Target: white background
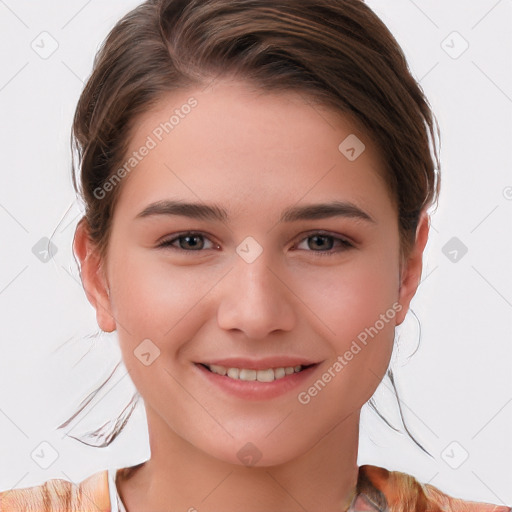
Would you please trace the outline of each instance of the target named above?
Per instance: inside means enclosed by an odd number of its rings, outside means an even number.
[[[456,497],[512,505],[512,379],[510,375],[512,320],[511,229],[512,210],[511,135],[512,104],[511,41],[512,4],[511,0],[447,1],[394,0],[391,4],[373,0],[369,3],[388,25],[404,49],[415,77],[420,81],[439,119],[442,135],[442,192],[425,257],[424,280],[412,306],[421,323],[421,340],[418,348],[419,325],[411,314],[404,325],[392,361],[408,427],[434,457],[428,457],[403,433],[394,433],[368,408],[364,407],[359,461],[406,472]],[[122,435],[107,449],[90,448],[64,435],[66,431],[54,429],[76,410],[81,400],[110,374],[120,356],[115,335],[89,336],[98,331],[92,307],[86,301],[70,246],[80,210],[71,185],[69,138],[73,111],[98,47],[114,23],[138,1],[52,1],[0,0],[0,112],[0,225],[2,245],[0,272],[0,490],[39,484],[51,478],[63,478],[77,482],[102,469],[132,465],[150,457],[144,413],[140,403]],[[116,417],[135,391],[122,364],[104,395],[96,400],[70,435],[79,435]],[[30,47],[45,30],[58,42],[58,49],[45,60]],[[377,393],[380,405],[396,426],[400,426],[386,379]],[[31,250],[42,237],[51,237],[58,252],[45,264]],[[454,236],[469,249],[454,263],[443,252],[443,247]],[[43,442],[48,442],[59,456],[47,469],[40,468],[33,453],[53,453]]]

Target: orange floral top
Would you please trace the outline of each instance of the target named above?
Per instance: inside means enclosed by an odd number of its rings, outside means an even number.
[[[359,476],[354,498],[348,512],[512,512],[512,508],[462,500],[450,497],[429,484],[421,484],[413,477],[403,473],[369,465],[364,465],[359,468]],[[52,479],[41,485],[29,488],[8,490],[0,493],[0,512],[113,512],[119,510],[117,504],[111,504],[110,496],[113,490],[109,488],[109,470],[104,470],[92,475],[77,485],[61,479]]]

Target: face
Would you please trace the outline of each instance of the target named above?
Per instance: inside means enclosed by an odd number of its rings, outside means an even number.
[[[306,452],[328,431],[359,410],[372,395],[388,367],[396,325],[403,320],[421,272],[421,242],[401,274],[397,209],[382,176],[383,165],[376,147],[349,119],[307,102],[297,94],[261,94],[242,82],[224,81],[209,88],[174,92],[140,120],[133,135],[127,160],[135,150],[137,162],[119,186],[123,186],[114,214],[106,261],[98,282],[81,269],[102,330],[117,330],[125,364],[148,409],[168,426],[170,434],[223,461],[241,464],[239,449],[249,441],[258,448],[262,465],[283,463]],[[82,239],[78,236],[76,247],[80,254]]]

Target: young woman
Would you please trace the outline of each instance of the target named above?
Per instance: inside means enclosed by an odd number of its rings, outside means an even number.
[[[423,251],[428,238],[430,208],[436,201],[439,187],[435,121],[423,93],[410,74],[399,46],[384,25],[361,0],[239,0],[149,0],[123,18],[107,37],[78,105],[74,122],[74,138],[79,159],[79,191],[87,209],[75,232],[74,251],[80,263],[83,286],[103,331],[117,331],[125,365],[145,405],[152,458],[134,467],[96,473],[76,487],[62,480],[0,493],[0,510],[221,511],[502,511],[510,508],[458,500],[408,475],[373,466],[357,466],[360,411],[387,372],[397,326],[403,322],[421,277]]]

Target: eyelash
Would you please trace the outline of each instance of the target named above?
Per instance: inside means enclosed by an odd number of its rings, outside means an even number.
[[[328,239],[332,239],[340,244],[337,250],[333,249],[316,251],[312,250],[305,251],[317,254],[319,256],[332,256],[348,249],[354,248],[355,246],[345,238],[335,236],[331,234],[320,231],[315,231],[302,238],[297,245],[306,240],[315,236],[323,237]],[[208,236],[200,232],[195,232],[192,231],[188,232],[183,232],[178,234],[171,239],[165,240],[156,247],[160,248],[169,249],[184,253],[187,252],[204,252],[204,249],[194,250],[193,249],[189,250],[173,246],[172,244],[182,238],[189,236],[198,236],[209,240]]]

